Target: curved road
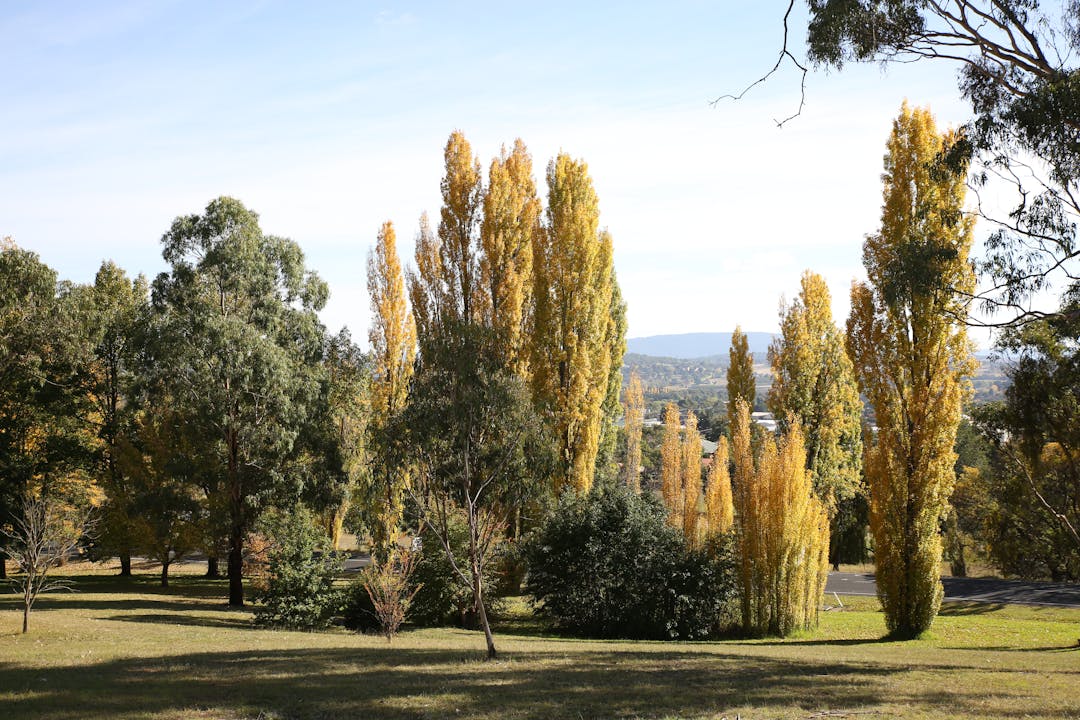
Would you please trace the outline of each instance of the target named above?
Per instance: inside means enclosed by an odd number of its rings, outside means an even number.
[[[1069,607],[1080,607],[1080,585],[1030,582],[984,578],[968,578],[942,577],[946,601],[1011,604]],[[844,595],[876,595],[876,587],[873,574],[830,572],[826,586],[826,592]]]

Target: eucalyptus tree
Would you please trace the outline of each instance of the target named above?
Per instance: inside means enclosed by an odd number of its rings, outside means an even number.
[[[163,256],[171,268],[153,281],[152,301],[159,318],[153,355],[155,372],[175,400],[185,421],[197,426],[205,441],[200,451],[220,463],[228,524],[229,603],[243,605],[242,571],[245,534],[261,510],[276,499],[299,490],[300,476],[294,469],[298,438],[305,424],[311,422],[319,387],[318,369],[325,335],[315,313],[326,304],[327,284],[305,267],[303,253],[294,240],[263,234],[256,215],[235,199],[222,197],[210,202],[203,214],[178,217],[162,238]]]

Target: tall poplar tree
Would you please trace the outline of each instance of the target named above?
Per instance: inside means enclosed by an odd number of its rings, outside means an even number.
[[[753,366],[753,357],[749,350],[748,338],[737,325],[732,335],[729,353],[729,364],[726,375],[727,391],[728,398],[727,409],[729,428],[733,426],[735,417],[734,413],[736,402],[741,399],[752,409],[756,400],[756,379]]]
[[[636,370],[632,370],[630,376],[624,401],[624,425],[626,440],[626,455],[623,470],[625,484],[637,493],[641,491],[640,474],[642,453],[641,446],[645,409],[643,390],[640,376]]]
[[[684,537],[690,545],[696,545],[698,541],[698,526],[699,516],[698,509],[702,486],[701,472],[702,468],[702,439],[697,426],[697,418],[693,412],[689,411],[686,419],[682,445],[680,497],[678,504],[682,511],[682,529]]]
[[[262,510],[276,499],[295,498],[301,478],[290,470],[297,439],[308,422],[319,389],[317,372],[322,353],[323,329],[315,313],[326,304],[328,286],[304,265],[303,253],[294,241],[263,234],[256,215],[233,198],[221,197],[211,202],[203,214],[178,217],[162,239],[164,258],[171,268],[157,277],[153,285],[153,304],[159,318],[150,357],[156,381],[166,388],[184,422],[194,426],[205,441],[199,451],[207,455],[206,465],[219,464],[224,474],[222,485],[228,509],[229,604],[244,605],[242,571],[245,535]]]
[[[943,595],[939,570],[942,551],[939,529],[955,476],[955,441],[968,374],[973,370],[969,343],[962,323],[967,311],[960,298],[974,291],[974,278],[967,258],[972,240],[973,219],[963,214],[966,170],[942,159],[960,138],[954,132],[938,133],[930,111],[905,105],[893,125],[885,161],[883,210],[880,232],[866,238],[862,257],[870,282],[853,285],[851,317],[848,322],[848,345],[861,389],[875,410],[877,433],[865,452],[865,470],[871,497],[871,528],[874,535],[877,587],[890,633],[900,637],[912,637],[930,628]]]
[[[682,469],[681,422],[678,408],[672,401],[666,405],[663,419],[664,427],[660,455],[660,463],[661,491],[664,502],[670,513],[672,526],[682,528],[682,516],[680,504],[682,493]]]
[[[540,229],[541,204],[532,173],[532,160],[523,142],[518,138],[509,154],[504,147],[489,167],[488,185],[483,197],[483,218],[480,228],[481,313],[485,324],[493,330],[496,351],[502,353],[506,366],[522,378],[527,379],[529,362],[528,339],[532,323],[533,294],[532,262],[533,246]]]
[[[611,286],[610,320],[607,325],[607,332],[604,342],[610,353],[610,359],[605,396],[601,408],[601,428],[597,456],[595,476],[597,481],[612,484],[617,481],[618,469],[616,455],[618,436],[617,422],[620,409],[620,397],[622,389],[622,367],[627,345],[626,338],[627,325],[626,308],[614,269],[612,267]],[[601,235],[608,236],[606,229]]]
[[[708,475],[706,493],[706,529],[709,536],[714,537],[722,536],[731,531],[734,521],[734,512],[729,464],[730,460],[729,445],[726,437],[720,436],[717,449],[713,456]]]
[[[732,442],[737,478],[735,495],[743,624],[745,630],[753,634],[785,636],[798,629],[809,629],[817,624],[820,602],[827,576],[828,518],[824,504],[814,495],[806,468],[803,435],[798,423],[793,423],[780,439],[764,438],[756,457],[751,444],[749,406],[740,398],[735,403]]]
[[[548,195],[547,221],[543,232],[538,235],[534,253],[535,329],[532,350],[532,384],[537,402],[550,423],[559,453],[559,465],[554,478],[557,491],[569,486],[584,493],[593,483],[603,421],[603,406],[609,393],[613,353],[611,323],[616,322],[612,310],[613,285],[612,244],[610,235],[598,231],[599,212],[597,198],[585,163],[561,154],[549,164],[547,173]]]
[[[832,525],[833,546],[837,546],[838,534],[853,521],[855,496],[862,491],[861,470],[862,452],[861,429],[861,402],[852,364],[846,352],[843,333],[833,322],[829,289],[821,276],[806,270],[802,277],[800,294],[792,304],[781,306],[780,319],[781,334],[769,347],[769,357],[773,372],[773,381],[766,404],[784,431],[792,419],[800,423],[805,435],[807,468],[810,473],[815,491],[829,509]]]
[[[403,497],[408,481],[407,472],[392,461],[385,431],[390,420],[404,409],[407,400],[417,341],[415,323],[406,303],[405,282],[396,247],[396,237],[392,223],[388,221],[382,225],[368,259],[367,281],[372,314],[369,336],[372,359],[372,376],[369,388],[372,429],[376,447],[372,477],[375,505],[374,543],[380,552],[385,552],[395,538],[403,509]]]

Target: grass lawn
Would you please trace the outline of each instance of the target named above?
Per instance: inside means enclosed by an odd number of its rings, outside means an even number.
[[[482,634],[452,629],[406,631],[394,641],[336,631],[309,633],[253,629],[250,612],[226,608],[224,582],[179,574],[168,591],[160,591],[152,574],[124,580],[99,573],[75,576],[80,593],[45,595],[31,617],[30,634],[23,637],[14,595],[0,599],[0,718],[367,718],[734,717],[1080,718],[1080,610],[947,604],[929,638],[905,643],[881,642],[885,623],[873,598],[844,598],[845,610],[824,612],[819,631],[795,639],[674,643],[579,640],[546,635],[521,604],[495,628],[501,659],[484,663]]]

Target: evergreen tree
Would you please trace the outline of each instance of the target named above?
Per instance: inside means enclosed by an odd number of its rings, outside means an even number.
[[[204,214],[178,217],[162,239],[163,255],[171,270],[158,276],[153,285],[153,305],[159,317],[148,365],[183,417],[204,439],[199,451],[206,466],[217,464],[223,474],[221,487],[228,518],[229,604],[244,605],[242,569],[246,533],[266,506],[296,496],[302,478],[293,471],[298,438],[309,423],[319,390],[317,371],[324,331],[315,313],[325,305],[328,292],[325,283],[305,267],[303,253],[294,241],[263,234],[256,215],[236,200],[224,197],[211,201]]]

